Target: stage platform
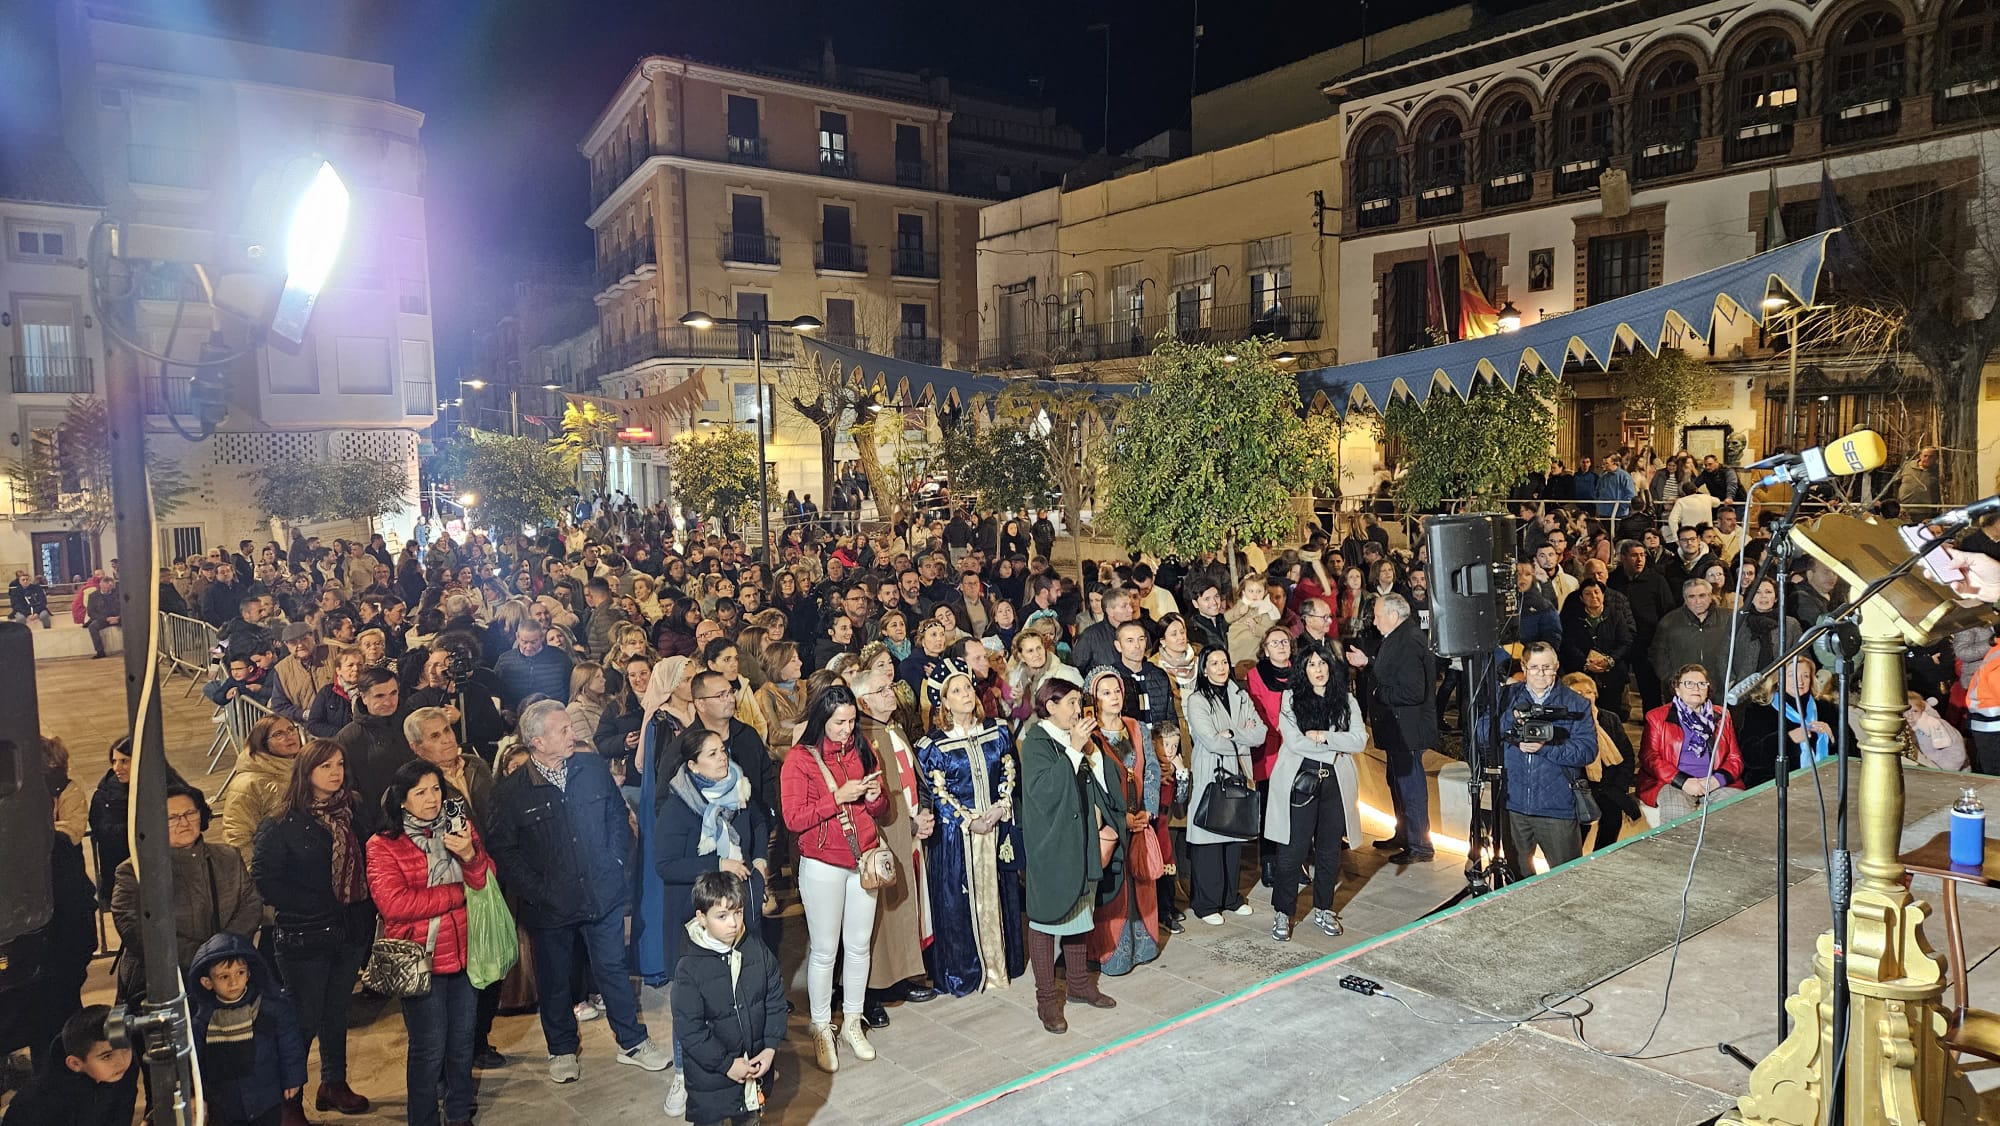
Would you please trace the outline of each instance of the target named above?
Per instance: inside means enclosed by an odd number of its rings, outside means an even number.
[[[1404,1124],[1477,1121],[1483,1126],[1702,1124],[1728,1108],[1747,1087],[1748,1071],[1716,1050],[1723,1040],[1760,1059],[1778,1040],[1775,793],[1768,785],[1692,817],[1303,967],[942,1111],[925,1122],[1072,1124],[1147,1121],[1163,1114],[1194,1122]],[[1813,944],[1830,919],[1821,826],[1830,827],[1835,804],[1833,768],[1820,769],[1824,814],[1810,772],[1793,779],[1789,972],[1795,981],[1810,974]],[[2000,801],[2000,778],[1908,769],[1904,849],[1926,842],[1947,826],[1949,805],[1967,784]],[[2000,946],[2000,896],[1979,888],[1961,892],[1973,1004],[2000,1008],[2000,973],[1983,964]],[[1592,1007],[1579,1023],[1538,1013],[1547,995],[1579,993]],[[1665,989],[1689,865],[1701,838],[1670,997]],[[1348,973],[1372,978],[1402,1002],[1343,990],[1338,983]],[[1926,921],[1934,949],[1947,949],[1941,918]],[[1919,879],[1916,893],[1937,907],[1937,882]],[[1975,1085],[1991,1086],[1993,1072],[1974,1072]]]

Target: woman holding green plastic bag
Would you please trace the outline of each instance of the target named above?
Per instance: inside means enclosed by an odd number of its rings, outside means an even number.
[[[492,770],[482,758],[460,751],[453,709],[420,707],[404,718],[404,734],[416,756],[439,769],[446,810],[461,809],[475,827],[481,822],[495,785]],[[474,967],[469,968],[477,994],[473,1067],[477,1070],[492,1070],[505,1066],[506,1059],[490,1042],[491,1031],[501,1003],[500,979],[506,977],[506,968],[489,981],[481,972],[503,958],[510,964],[520,957],[516,931],[512,930],[510,913],[494,882],[489,882],[493,895],[468,895],[468,916],[484,909],[490,925],[486,931],[486,953],[481,956],[475,944]],[[473,943],[479,943],[478,919],[473,917]],[[490,899],[492,903],[481,906],[476,899]],[[494,925],[505,925],[505,931],[492,929]]]

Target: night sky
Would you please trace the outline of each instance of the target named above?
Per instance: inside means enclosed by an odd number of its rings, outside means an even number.
[[[958,82],[1046,100],[1096,148],[1103,143],[1104,39],[1087,27],[1106,21],[1112,30],[1110,147],[1124,149],[1164,129],[1186,126],[1196,0],[1006,0],[978,5],[956,0],[729,0],[725,3],[495,0],[349,0],[311,5],[289,0],[148,0],[138,7],[201,12],[242,35],[287,46],[374,59],[396,66],[399,100],[424,112],[430,246],[440,382],[469,360],[473,334],[493,321],[507,284],[543,263],[590,261],[586,167],[576,145],[638,58],[650,53],[686,55],[728,65],[816,63],[827,38],[842,63],[942,73]],[[1363,28],[1361,0],[1201,0],[1200,86],[1205,90],[1357,37]],[[1443,0],[1378,1],[1370,20],[1379,27],[1385,8],[1402,20],[1447,6]]]

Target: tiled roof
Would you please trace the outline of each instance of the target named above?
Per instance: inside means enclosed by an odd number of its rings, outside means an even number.
[[[104,203],[60,138],[36,136],[0,141],[0,199],[97,208]]]

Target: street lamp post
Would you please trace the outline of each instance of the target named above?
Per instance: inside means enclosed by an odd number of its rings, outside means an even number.
[[[761,343],[764,332],[774,327],[799,332],[812,332],[824,327],[819,319],[806,315],[775,323],[764,317],[740,318],[713,317],[697,309],[679,317],[679,323],[692,329],[703,330],[718,326],[749,327],[757,403],[755,417],[758,451],[757,477],[759,490],[760,528],[763,550],[767,566],[775,564],[769,525],[769,486],[767,465],[765,416],[769,413],[762,370]]]

